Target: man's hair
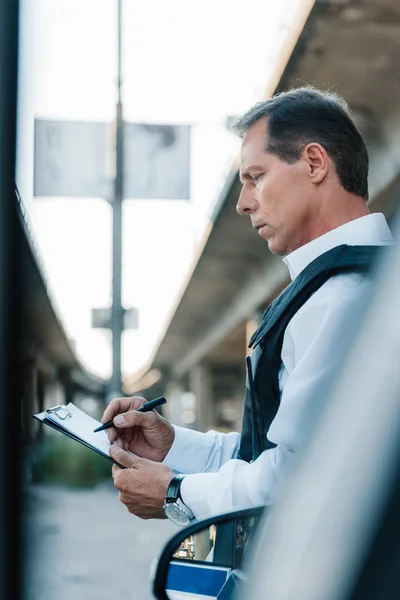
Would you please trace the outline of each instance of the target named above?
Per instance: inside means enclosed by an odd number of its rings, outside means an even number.
[[[320,91],[310,86],[306,86],[280,93],[265,101],[257,103],[235,122],[233,129],[242,139],[250,127],[261,119],[266,119],[266,151],[277,156],[281,160],[291,165],[299,160],[302,150],[308,143],[317,142],[323,146],[334,163],[339,181],[344,189],[368,200],[368,171],[369,161],[366,145],[351,116],[350,110],[345,100],[336,93]]]

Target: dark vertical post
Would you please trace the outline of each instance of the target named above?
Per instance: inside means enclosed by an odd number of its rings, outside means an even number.
[[[17,224],[17,206],[14,186],[15,174],[16,125],[18,50],[18,24],[19,2],[15,0],[4,0],[0,5],[0,198],[0,400],[1,421],[0,444],[0,528],[2,533],[0,537],[0,598],[20,598],[22,586],[21,581],[22,567],[21,563],[20,514],[20,442],[21,396],[20,384],[21,374],[17,372],[17,354],[20,341],[20,299],[23,287],[18,269],[19,242]]]
[[[122,386],[121,379],[121,342],[123,326],[123,314],[121,297],[122,281],[122,216],[123,186],[123,153],[124,149],[123,130],[123,113],[121,89],[121,79],[122,75],[121,60],[122,22],[122,0],[118,0],[118,77],[117,81],[118,95],[116,118],[116,173],[113,206],[113,259],[112,292],[111,326],[112,336],[112,375],[109,388],[109,400],[113,397],[121,395]]]

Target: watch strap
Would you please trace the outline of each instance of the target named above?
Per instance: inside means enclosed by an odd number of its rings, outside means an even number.
[[[172,502],[178,499],[182,499],[180,493],[180,489],[183,478],[184,480],[184,475],[177,475],[172,478],[168,486],[166,493],[165,502]]]

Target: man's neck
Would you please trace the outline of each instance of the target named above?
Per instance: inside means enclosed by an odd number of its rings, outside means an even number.
[[[338,193],[335,198],[327,198],[321,201],[319,205],[319,210],[315,217],[315,219],[309,230],[309,234],[308,239],[304,240],[302,245],[306,244],[336,228],[367,215],[371,213],[363,198],[347,192],[344,190]]]

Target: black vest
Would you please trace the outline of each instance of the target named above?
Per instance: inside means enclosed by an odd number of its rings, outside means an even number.
[[[296,313],[311,296],[317,290],[333,275],[354,272],[366,272],[370,268],[379,246],[353,246],[341,245],[319,256],[306,267],[265,310],[260,324],[250,340],[249,347],[254,347],[248,370],[239,458],[248,461],[254,460],[265,450],[277,446],[268,440],[267,435],[269,428],[277,413],[280,403],[280,396],[278,376],[281,365],[281,355],[284,333],[289,322]]]

